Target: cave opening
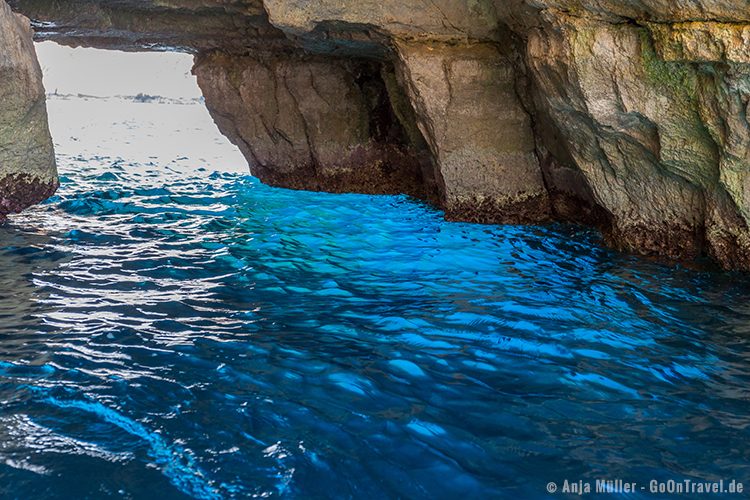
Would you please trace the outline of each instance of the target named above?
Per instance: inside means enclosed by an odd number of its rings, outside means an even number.
[[[73,48],[46,41],[35,44],[44,77],[50,128],[58,157],[84,157],[121,163],[126,157],[131,164],[146,165],[152,168],[203,169],[212,171],[248,173],[248,165],[241,153],[218,129],[205,106],[203,96],[191,71],[193,60],[191,55],[179,52],[128,52],[90,48]],[[62,176],[68,162],[59,162]]]

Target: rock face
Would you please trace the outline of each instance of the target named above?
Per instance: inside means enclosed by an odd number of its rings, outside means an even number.
[[[241,51],[249,49],[281,49],[289,45],[281,32],[270,25],[261,0],[239,1],[235,0],[44,0],[7,0],[11,7],[32,19],[38,37],[73,46],[87,46],[123,50],[177,50],[193,52],[220,48],[226,50]]]
[[[53,148],[47,122],[45,98],[41,70],[37,61],[32,41],[32,34],[28,19],[13,13],[5,2],[0,1],[0,218],[11,213],[16,213],[51,196],[55,191],[58,185]]]
[[[617,245],[632,251],[668,255],[674,257],[696,257],[701,251],[706,205],[704,189],[716,183],[717,148],[700,119],[693,96],[687,87],[696,75],[670,68],[656,57],[647,31],[627,24],[599,24],[572,18],[557,17],[555,28],[531,32],[528,47],[528,58],[538,85],[539,99],[568,141],[570,153],[576,165],[581,169],[597,200],[611,215],[610,239]]]
[[[425,148],[419,144],[411,144],[393,109],[379,65],[346,59],[291,56],[262,58],[210,53],[199,56],[194,69],[208,105],[221,131],[235,143],[247,157],[254,174],[268,184],[303,189],[373,193],[406,193],[434,200],[437,188],[430,168]]]
[[[545,108],[562,133],[575,164],[584,173],[598,203],[611,215],[607,234],[612,244],[630,251],[679,258],[691,258],[707,253],[727,268],[750,269],[747,222],[748,198],[744,197],[749,148],[746,114],[749,90],[743,51],[743,25],[699,22],[669,24],[648,22],[614,22],[557,13],[546,15],[548,25],[529,31],[526,60],[534,72],[538,105]],[[670,15],[655,9],[652,16]]]
[[[430,147],[436,170],[443,183],[443,202],[448,216],[454,219],[484,222],[540,222],[550,218],[550,205],[536,151],[530,116],[524,108],[516,90],[517,79],[516,68],[495,44],[477,44],[469,46],[456,46],[439,43],[427,44],[402,42],[397,45],[401,81],[414,107],[419,128]]]
[[[640,254],[686,259],[709,255],[726,268],[750,270],[750,129],[747,117],[750,100],[750,10],[745,0],[257,0],[70,0],[11,0],[12,7],[36,19],[37,37],[68,43],[139,50],[171,47],[197,54],[195,71],[217,125],[244,151],[254,173],[268,183],[295,188],[371,192],[407,192],[445,208],[448,218],[481,222],[533,223],[564,219],[600,226],[611,245]]]

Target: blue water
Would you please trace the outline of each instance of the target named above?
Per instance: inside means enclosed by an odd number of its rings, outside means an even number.
[[[55,198],[0,227],[0,498],[242,498],[254,495],[300,498],[542,498],[548,481],[604,478],[747,480],[750,465],[750,280],[742,276],[684,269],[621,255],[604,249],[594,231],[573,227],[511,227],[445,223],[438,211],[408,198],[297,192],[267,187],[245,173],[212,171],[195,158],[178,158],[171,164],[74,151],[74,140],[58,146],[63,185]]]

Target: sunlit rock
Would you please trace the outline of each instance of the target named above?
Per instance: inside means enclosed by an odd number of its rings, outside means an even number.
[[[12,7],[33,17],[38,39],[129,50],[181,50],[197,54],[196,71],[208,106],[221,130],[241,148],[255,173],[265,181],[279,186],[336,191],[406,192],[432,201],[454,219],[482,222],[539,222],[565,220],[599,225],[613,246],[642,254],[687,259],[709,254],[726,268],[750,269],[750,128],[747,124],[750,13],[741,0],[511,0],[409,2],[330,0],[315,2],[273,0],[93,1],[11,0]]]
[[[401,79],[416,112],[417,122],[432,151],[436,168],[444,188],[444,205],[450,218],[486,222],[539,222],[550,217],[549,201],[535,149],[534,135],[529,114],[522,104],[517,92],[517,76],[512,57],[502,53],[493,45],[454,46],[445,44],[399,43],[398,48]]]
[[[48,128],[45,98],[41,70],[36,58],[29,21],[24,17],[13,13],[5,2],[0,2],[0,217],[20,211],[51,196],[56,190],[58,183],[52,141]]]

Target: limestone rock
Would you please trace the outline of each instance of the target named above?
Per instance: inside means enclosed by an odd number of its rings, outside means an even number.
[[[194,71],[204,92],[207,105],[219,127],[243,152],[248,159],[253,173],[269,184],[295,188],[374,193],[407,193],[434,200],[435,184],[428,169],[423,173],[424,154],[410,143],[394,113],[377,65],[346,60],[288,57],[264,60],[251,57],[234,57],[221,54],[208,54],[198,59]]]
[[[433,41],[467,40],[474,39],[495,39],[499,22],[493,3],[488,1],[438,0],[404,1],[400,0],[321,0],[314,2],[303,0],[264,0],[264,4],[273,25],[288,33],[303,36],[327,31],[335,33],[357,28],[361,30],[374,29],[400,39],[419,39]]]
[[[426,198],[446,209],[448,217],[481,222],[538,222],[554,219],[593,223],[602,228],[613,246],[644,254],[682,258],[710,255],[724,267],[750,270],[750,55],[750,11],[747,0],[316,0],[69,0],[10,0],[14,7],[36,19],[37,37],[69,43],[134,50],[176,48],[197,54],[196,74],[219,128],[244,150],[254,172],[269,184],[336,191],[405,192]]]
[[[705,21],[750,21],[750,13],[746,0],[527,0],[526,3],[542,9],[548,9],[580,18],[586,18],[617,23],[627,20],[664,22]]]
[[[688,22],[684,23],[647,23],[653,37],[660,57],[667,61],[698,62],[707,62],[750,63],[750,24],[707,22]]]
[[[113,1],[83,0],[7,0],[11,6],[33,20],[38,39],[51,40],[67,45],[123,50],[179,50],[189,52],[219,49],[232,52],[243,52],[249,48],[258,51],[275,51],[287,49],[291,45],[281,31],[270,25],[261,0],[119,0]]]
[[[535,150],[535,144],[530,117],[519,99],[516,88],[516,71],[510,59],[490,44],[462,46],[402,42],[398,44],[401,78],[416,112],[417,122],[432,152],[438,174],[444,189],[444,205],[449,218],[487,222],[541,222],[550,217],[549,201]]]
[[[698,79],[692,68],[671,67],[656,58],[648,35],[644,29],[625,24],[611,24],[558,16],[554,28],[533,31],[529,41],[527,58],[551,117],[566,137],[574,161],[583,172],[598,202],[611,216],[609,236],[613,244],[632,251],[676,257],[694,257],[702,251],[702,235],[705,212],[704,190],[714,185],[718,176],[716,147],[700,119],[694,94]]]
[[[58,185],[53,147],[47,121],[46,105],[41,70],[37,61],[32,40],[32,34],[28,19],[13,13],[5,2],[0,1],[0,217],[20,211],[51,196]]]

